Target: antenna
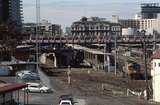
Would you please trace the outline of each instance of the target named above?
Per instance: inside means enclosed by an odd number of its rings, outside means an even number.
[[[39,48],[38,37],[40,33],[40,0],[36,0],[36,69],[38,72],[39,64]]]

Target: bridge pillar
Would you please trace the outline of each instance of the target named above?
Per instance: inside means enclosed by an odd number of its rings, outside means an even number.
[[[105,54],[107,53],[111,53],[112,52],[111,47],[112,47],[112,43],[110,41],[106,43],[104,49],[104,71],[106,71],[106,68],[109,73],[110,71],[110,56]]]
[[[44,65],[53,65],[56,68],[57,67],[57,59],[54,53],[49,53],[49,54],[45,53],[40,56],[40,62],[41,62],[41,64],[44,64]],[[52,56],[52,58],[48,58],[49,56]],[[48,61],[52,61],[52,63]],[[53,58],[53,59],[52,58]],[[53,63],[53,64],[52,64]]]

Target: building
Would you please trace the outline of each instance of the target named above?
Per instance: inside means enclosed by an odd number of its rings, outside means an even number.
[[[61,36],[62,34],[62,32],[61,25],[57,24],[52,24],[51,30],[52,36]]]
[[[39,25],[40,29],[39,27],[40,31],[39,34],[43,36],[57,36],[62,35],[62,32],[61,25],[57,24],[53,24],[51,23],[47,20],[43,19],[40,23],[40,27]],[[33,35],[36,34],[36,27],[37,27],[36,23],[24,23],[23,26],[24,29],[22,30],[25,32]]]
[[[120,19],[119,16],[115,15],[113,15],[112,18],[112,22],[119,23],[120,24],[122,28],[130,28],[139,29],[140,23],[139,19]]]
[[[160,7],[158,3],[144,3],[142,4],[141,5],[141,11],[142,19],[157,19],[158,15],[160,12]]]
[[[160,102],[160,50],[158,50],[153,54],[151,64],[151,69],[152,81],[153,95],[153,100],[157,102]]]
[[[65,31],[65,35],[70,36],[71,34],[71,27],[66,27]]]
[[[122,28],[130,28],[128,27],[138,29],[140,28],[140,21],[137,19],[120,19],[119,18],[118,23],[121,24]]]
[[[113,23],[105,20],[104,18],[94,17],[88,18],[84,17],[79,21],[73,22],[73,24],[71,26],[71,32],[72,36],[76,36],[79,37],[84,36],[82,37],[86,36],[84,37],[91,36],[95,37],[100,36],[104,36],[112,34],[121,35],[121,25],[117,23]]]
[[[14,22],[14,23],[16,26],[17,30],[20,30],[22,26],[22,1],[20,0],[0,0],[0,23],[3,23]]]
[[[0,23],[6,23],[9,19],[9,0],[0,0]]]
[[[122,34],[123,36],[136,35],[137,33],[137,29],[133,28],[122,28]]]
[[[23,30],[24,32],[32,35],[36,34],[36,23],[24,23],[23,26]]]
[[[122,28],[133,28],[139,30],[137,31],[145,30],[149,33],[147,34],[153,34],[154,31],[157,31],[159,34],[159,28],[158,28],[160,23],[159,22],[158,15],[160,12],[160,7],[158,3],[145,3],[141,4],[141,12],[137,14],[136,13],[135,19],[119,19],[119,17],[115,15],[112,16],[112,21],[117,23],[121,24]]]
[[[153,32],[159,33],[160,35],[160,29],[159,31],[160,23],[160,19],[141,19],[140,22],[140,30],[147,30],[145,31],[149,34],[153,34]]]

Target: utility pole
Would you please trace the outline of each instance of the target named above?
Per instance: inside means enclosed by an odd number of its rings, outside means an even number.
[[[106,50],[107,44],[106,46],[107,43],[105,41],[104,50],[104,71],[106,71]]]
[[[147,62],[146,49],[146,43],[145,38],[146,38],[145,34],[145,30],[142,30],[141,32],[143,36],[144,40],[143,45],[144,52],[144,56],[145,70],[145,76],[146,86],[146,90],[147,100],[149,100],[149,95],[148,82],[148,75],[147,66]]]
[[[154,40],[153,47],[153,54],[156,49],[156,35],[154,31],[153,33],[153,42]]]
[[[115,40],[114,45],[115,43],[115,77],[117,74],[117,34],[115,34]]]
[[[39,64],[39,48],[38,37],[40,33],[40,0],[36,0],[36,69],[38,72]]]

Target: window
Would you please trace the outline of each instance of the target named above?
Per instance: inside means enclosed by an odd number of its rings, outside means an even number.
[[[160,68],[160,64],[159,62],[159,66]]]
[[[156,68],[156,63],[154,63],[154,64]]]

